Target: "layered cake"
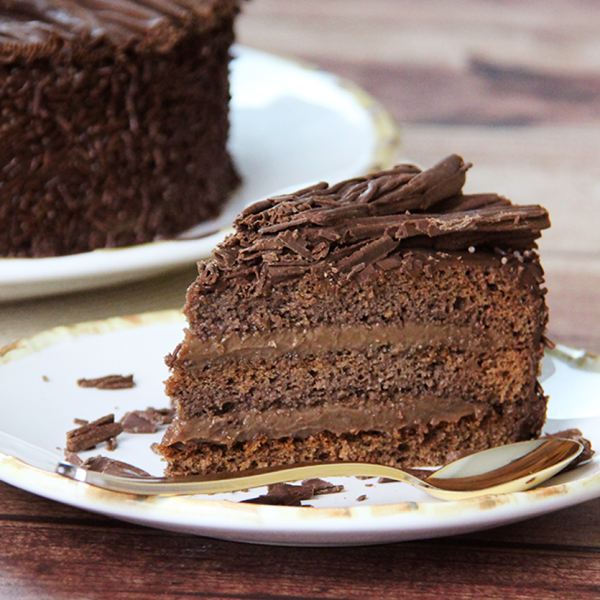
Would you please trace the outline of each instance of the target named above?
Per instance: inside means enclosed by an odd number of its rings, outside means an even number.
[[[199,275],[188,291],[185,309],[188,324],[184,339],[167,359],[171,372],[166,387],[177,413],[160,446],[169,475],[207,473],[313,461],[368,461],[402,467],[440,464],[459,453],[538,437],[545,419],[546,399],[537,380],[547,320],[543,274],[535,249],[541,230],[550,226],[547,210],[537,205],[518,206],[495,194],[462,194],[468,164],[454,154],[425,172],[408,164],[333,185],[322,183],[287,196],[268,199],[250,206],[235,221],[235,232],[215,249],[213,258],[199,264]]]
[[[175,236],[195,224],[215,216],[239,180],[227,150],[229,93],[228,74],[234,19],[238,11],[238,0],[0,0],[0,257],[43,257],[132,245]]]

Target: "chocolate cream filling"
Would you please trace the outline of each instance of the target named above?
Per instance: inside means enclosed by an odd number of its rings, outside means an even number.
[[[293,409],[279,409],[264,411],[253,410],[232,412],[222,416],[198,417],[187,419],[176,418],[164,437],[162,444],[169,445],[181,442],[213,443],[229,445],[239,442],[245,442],[262,437],[277,439],[286,437],[303,438],[326,431],[337,435],[367,431],[389,432],[406,427],[428,424],[434,426],[441,422],[454,423],[467,416],[478,415],[489,408],[460,399],[430,396],[426,398],[407,398],[391,405],[383,406],[379,404],[366,408],[348,408],[341,404]]]
[[[457,398],[441,398],[433,396],[402,399],[391,405],[378,404],[365,408],[350,408],[340,404],[292,409],[234,411],[220,416],[203,416],[186,419],[177,417],[165,436],[163,444],[192,441],[225,444],[248,441],[263,436],[272,439],[287,437],[303,438],[325,431],[338,435],[349,432],[370,431],[389,432],[404,427],[428,423],[434,425],[439,422],[454,422],[485,409],[480,405]],[[359,351],[369,347],[388,345],[399,348],[431,345],[437,343],[451,344],[462,350],[498,348],[502,346],[502,337],[492,332],[486,332],[474,337],[472,327],[445,325],[407,323],[387,325],[322,326],[315,329],[286,330],[246,336],[228,335],[218,340],[203,341],[189,336],[178,351],[178,360],[186,362],[189,368],[198,371],[203,367],[230,359],[273,358],[287,354],[303,355],[322,354],[330,351],[349,350]]]
[[[188,368],[199,370],[208,365],[232,359],[260,357],[261,358],[274,358],[291,353],[303,356],[325,353],[335,351],[359,351],[369,347],[390,346],[401,349],[411,346],[427,346],[441,343],[462,350],[485,350],[502,347],[505,340],[498,333],[481,331],[474,337],[472,326],[460,326],[436,324],[397,323],[389,325],[378,324],[374,325],[321,326],[314,329],[294,329],[251,334],[243,337],[237,334],[227,334],[218,339],[201,340],[188,334],[177,353],[177,360],[185,362]]]

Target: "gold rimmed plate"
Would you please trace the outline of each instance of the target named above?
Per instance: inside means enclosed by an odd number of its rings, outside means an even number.
[[[0,455],[0,480],[48,498],[117,518],[159,528],[238,541],[298,545],[342,545],[392,542],[461,533],[505,524],[564,508],[600,496],[600,459],[596,458],[577,469],[561,474],[537,490],[454,502],[439,501],[404,483],[378,483],[375,479],[337,478],[331,482],[343,484],[344,492],[314,497],[301,507],[266,506],[239,502],[265,492],[260,490],[208,496],[148,498],[100,490],[83,483],[65,479],[52,472],[53,459],[62,460],[66,431],[74,428],[73,418],[92,420],[112,412],[118,420],[127,411],[149,407],[162,408],[169,404],[162,387],[168,372],[162,358],[181,340],[184,318],[175,310],[53,329],[0,350],[0,388],[3,394],[2,431],[30,445],[30,450],[6,449]],[[592,354],[559,346],[544,359],[544,389],[550,396],[547,427],[549,433],[576,426],[600,449],[600,409],[596,400],[600,391],[600,359]],[[120,434],[115,452],[100,447],[81,456],[103,455],[136,465],[154,475],[162,474],[163,464],[150,447],[162,434]],[[77,379],[114,374],[133,374],[136,385],[133,389],[101,390],[77,387]]]

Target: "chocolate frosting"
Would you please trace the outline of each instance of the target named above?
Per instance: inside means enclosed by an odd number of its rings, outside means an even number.
[[[146,38],[151,31],[151,45],[158,50],[168,51],[177,41],[185,28],[194,23],[199,31],[209,28],[223,16],[237,10],[237,0],[0,0],[0,57],[3,62],[20,57],[32,59],[51,52],[55,49],[58,40],[68,40],[84,36],[93,38],[104,37],[119,45]]]
[[[199,286],[205,291],[213,289],[219,281],[240,277],[259,283],[288,281],[300,277],[310,269],[321,269],[324,276],[334,278],[341,284],[355,277],[364,277],[378,269],[389,268],[390,258],[407,249],[424,248],[443,251],[485,249],[492,251],[527,250],[537,247],[535,241],[550,224],[547,210],[537,205],[517,206],[497,194],[466,195],[462,193],[466,172],[471,167],[460,156],[452,155],[424,172],[412,165],[399,165],[391,169],[342,182],[332,186],[321,183],[289,195],[270,198],[251,205],[234,221],[236,231],[214,251],[214,259],[200,264]]]

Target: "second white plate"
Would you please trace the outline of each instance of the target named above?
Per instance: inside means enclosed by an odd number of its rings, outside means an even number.
[[[0,259],[0,301],[12,300],[95,288],[149,277],[209,256],[212,249],[225,235],[224,231],[243,207],[259,199],[321,181],[333,183],[377,169],[390,166],[397,154],[399,142],[398,132],[391,118],[378,103],[357,87],[331,74],[258,51],[236,47],[231,67],[231,126],[230,149],[243,179],[243,186],[228,203],[220,218],[195,229],[194,235],[211,234],[201,238],[154,243],[120,249],[102,250],[70,256],[38,259]]]

